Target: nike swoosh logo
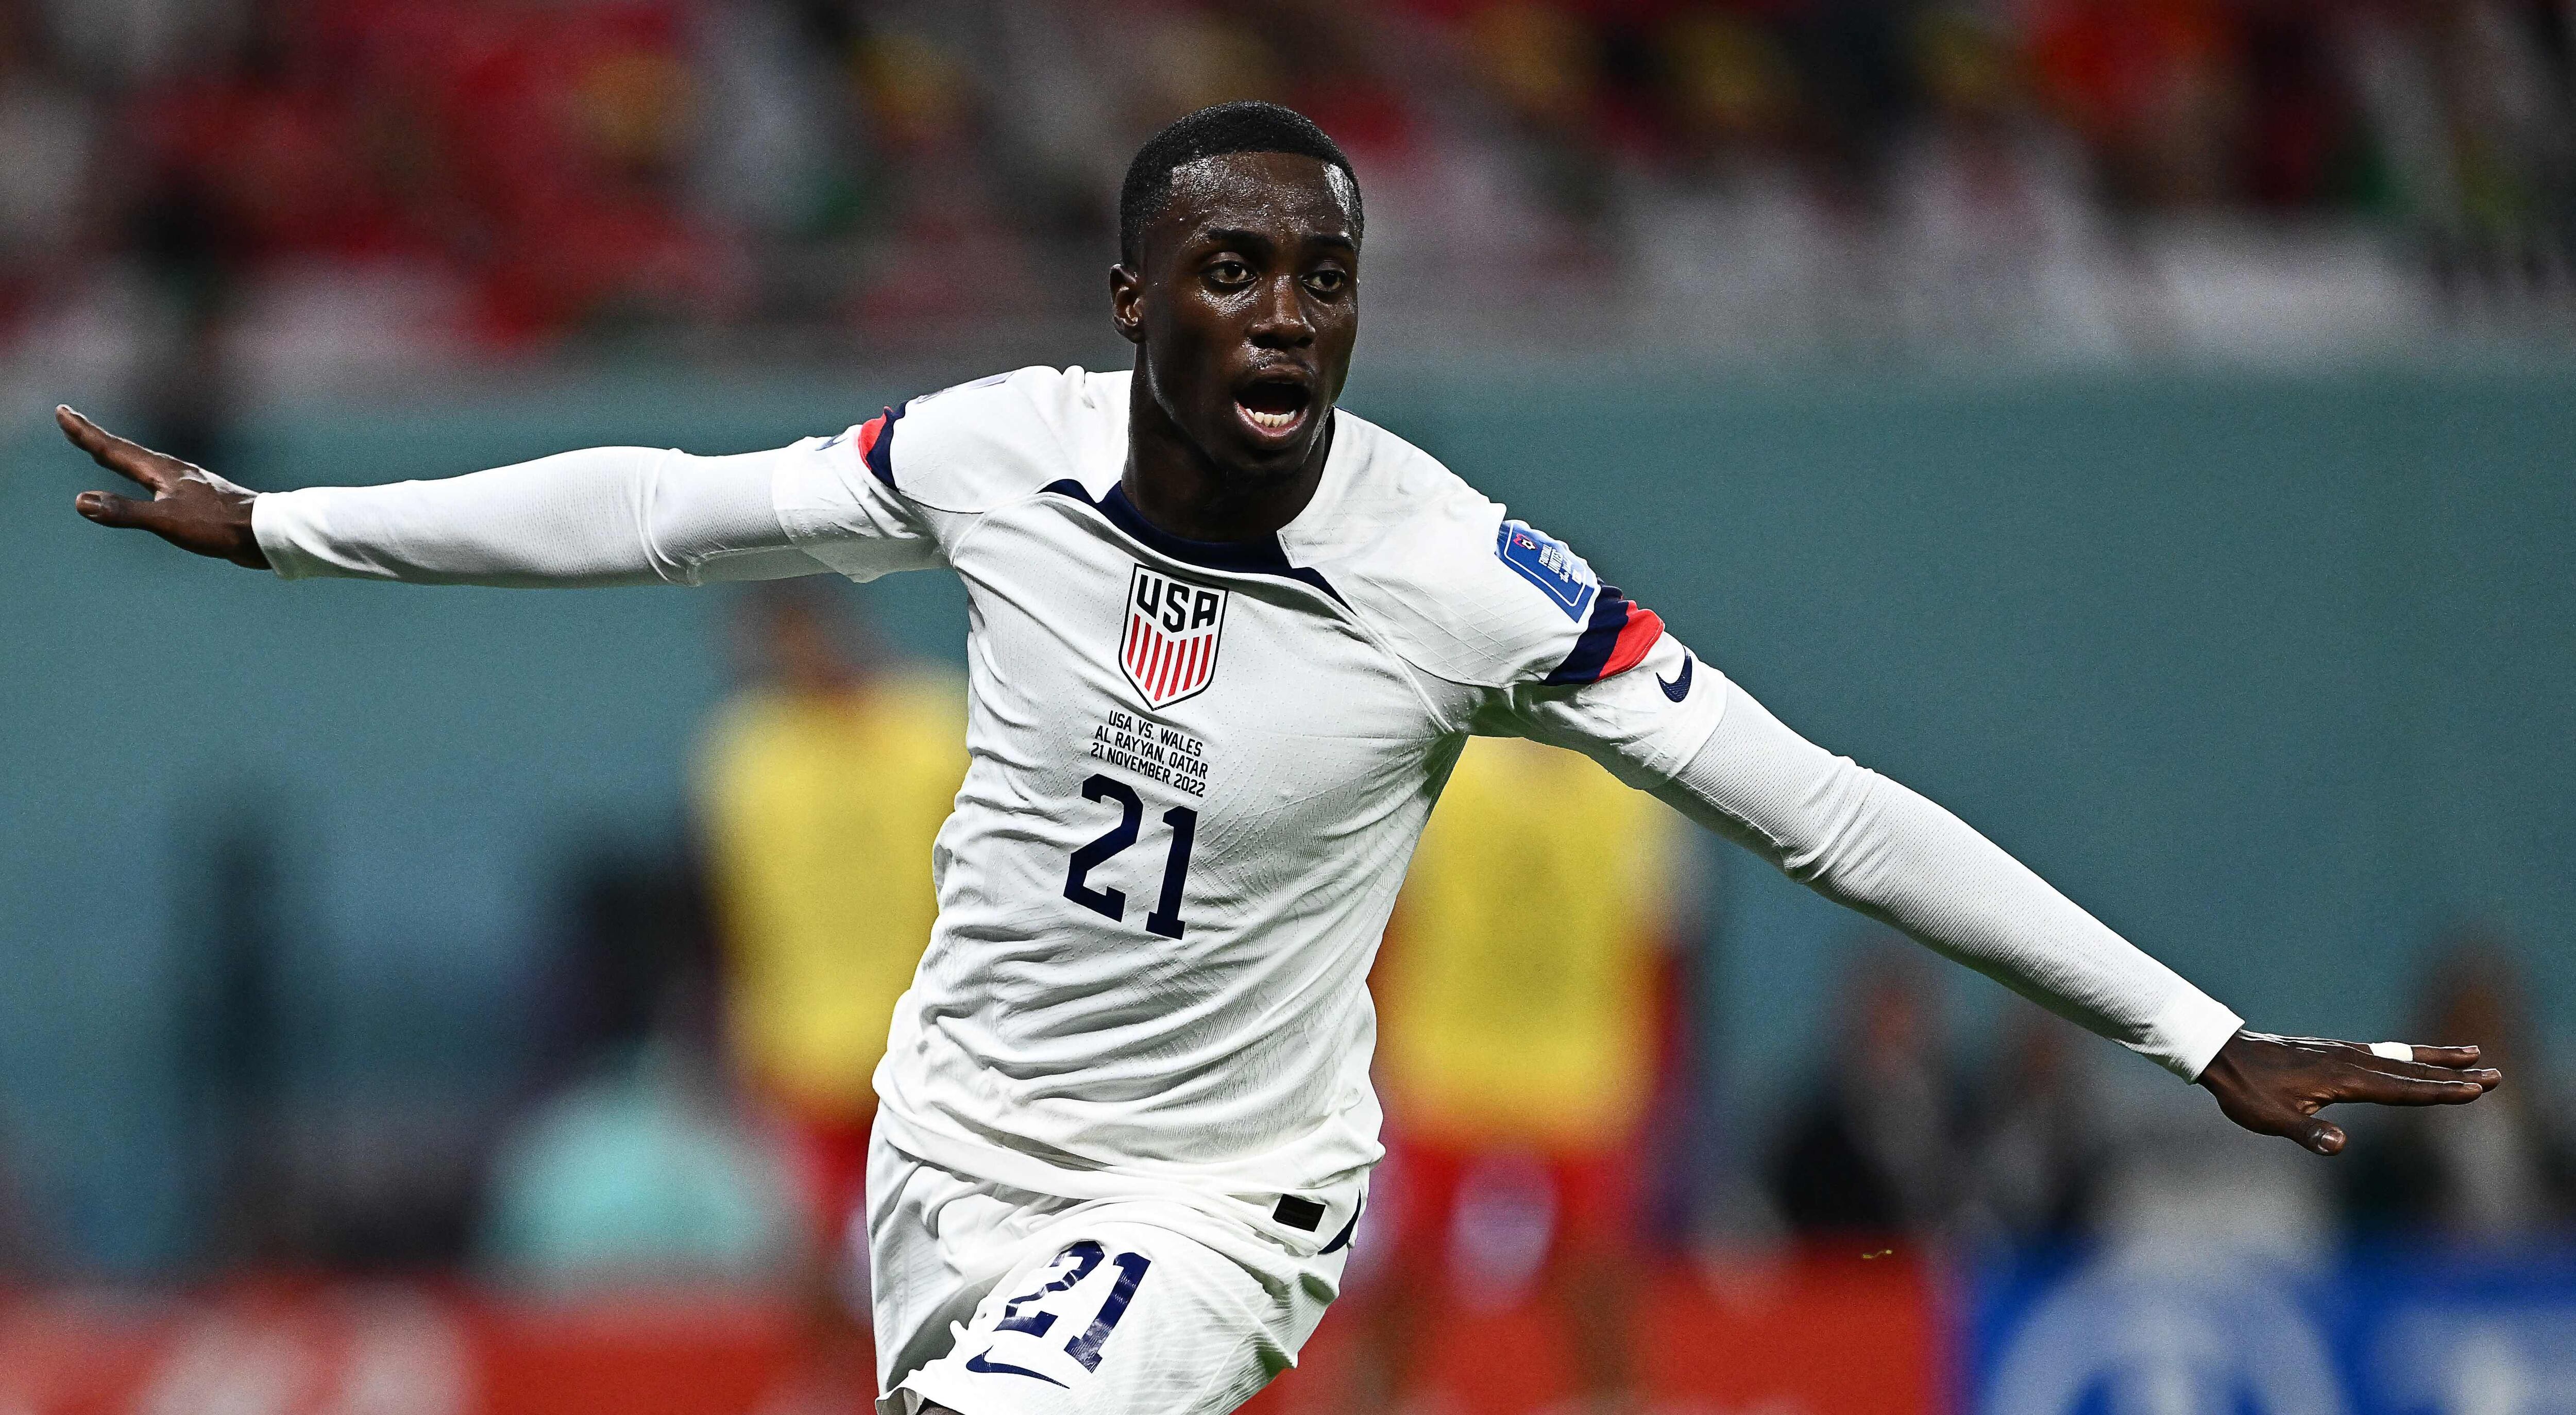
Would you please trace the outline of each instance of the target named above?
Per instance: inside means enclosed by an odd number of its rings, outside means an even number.
[[[1686,650],[1684,666],[1672,681],[1657,678],[1658,685],[1668,700],[1678,703],[1685,699],[1690,690],[1695,663],[1694,657]]]
[[[972,1373],[989,1373],[1012,1374],[1033,1378],[1067,1388],[1065,1383],[1030,1369],[1012,1365],[991,1362],[987,1359],[990,1354],[989,1347],[986,1352],[970,1358],[965,1363],[965,1368]]]

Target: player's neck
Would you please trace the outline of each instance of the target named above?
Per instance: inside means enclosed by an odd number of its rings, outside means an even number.
[[[1253,473],[1220,465],[1177,427],[1151,397],[1137,397],[1131,405],[1129,455],[1121,481],[1128,500],[1151,525],[1174,536],[1205,542],[1244,542],[1268,538],[1297,517],[1314,497],[1329,455],[1332,437],[1330,425],[1302,466],[1287,474]]]

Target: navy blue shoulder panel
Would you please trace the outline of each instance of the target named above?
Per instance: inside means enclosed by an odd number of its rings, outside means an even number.
[[[876,435],[863,450],[863,458],[871,471],[888,489],[896,489],[891,459],[891,450],[896,424],[903,415],[903,405],[883,408],[881,424]]]
[[[1563,662],[1542,681],[1542,686],[1584,685],[1600,679],[1629,620],[1632,604],[1616,585],[1601,585],[1587,625]]]
[[[1277,576],[1303,582],[1347,607],[1347,602],[1316,569],[1291,565],[1275,533],[1257,540],[1225,542],[1198,541],[1173,535],[1150,524],[1127,497],[1122,486],[1115,486],[1095,501],[1079,482],[1067,478],[1048,485],[1042,491],[1070,496],[1091,506],[1132,539],[1173,560],[1220,571]]]

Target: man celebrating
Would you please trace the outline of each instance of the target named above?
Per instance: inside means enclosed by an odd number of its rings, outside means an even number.
[[[1323,132],[1285,108],[1240,102],[1189,114],[1145,143],[1124,180],[1110,316],[1138,352],[1132,374],[1032,367],[920,398],[840,435],[744,456],[601,448],[441,481],[257,495],[58,411],[74,442],[154,493],[149,502],[84,492],[82,515],[276,573],[520,586],[673,583],[948,567],[970,594],[968,773],[933,860],[941,908],[929,948],[892,1024],[867,1183],[881,1385],[897,1413],[1225,1412],[1290,1364],[1334,1293],[1378,1149],[1366,973],[1418,831],[1469,734],[1525,736],[1576,749],[1793,875],[2207,1087],[2237,1123],[2333,1154],[2344,1135],[2315,1112],[2332,1102],[2465,1103],[2500,1081],[2470,1047],[2365,1046],[2259,1035],[1931,802],[1798,738],[1562,543],[1513,518],[1412,445],[1336,407],[1357,333],[1364,212],[1350,165]]]

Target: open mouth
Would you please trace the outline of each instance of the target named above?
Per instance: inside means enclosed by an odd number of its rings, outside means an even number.
[[[1251,383],[1238,394],[1237,403],[1245,420],[1257,433],[1274,437],[1291,433],[1303,422],[1311,403],[1310,391],[1302,384],[1283,380],[1264,380]]]

